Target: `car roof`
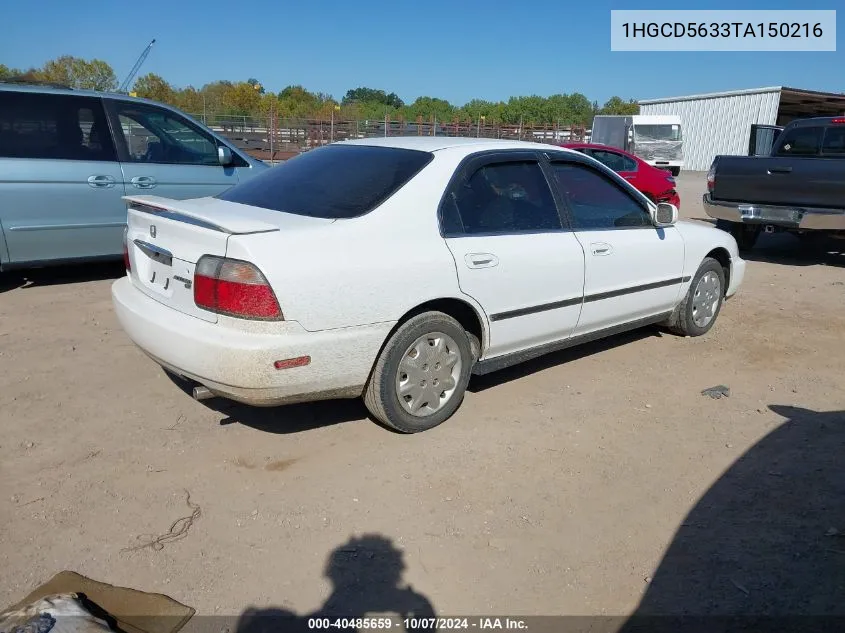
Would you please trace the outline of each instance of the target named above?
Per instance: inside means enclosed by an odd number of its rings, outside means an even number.
[[[336,145],[355,145],[383,147],[433,152],[449,149],[464,149],[468,153],[487,150],[521,149],[551,151],[571,151],[556,145],[523,141],[462,137],[434,136],[391,136],[339,141]]]
[[[793,120],[788,125],[793,128],[802,127],[811,127],[823,125],[841,125],[841,122],[845,119],[842,115],[835,117],[811,117]]]
[[[149,104],[153,104],[158,106],[171,107],[163,103],[147,99],[136,97],[123,93],[59,87],[50,84],[22,83],[12,82],[0,80],[0,92],[23,92],[45,94],[50,94],[104,98],[110,98]]]

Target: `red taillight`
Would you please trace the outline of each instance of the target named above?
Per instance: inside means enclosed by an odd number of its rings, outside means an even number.
[[[248,262],[220,257],[205,255],[197,262],[194,277],[194,299],[197,306],[215,313],[242,318],[274,320],[280,320],[284,318],[277,300],[267,280],[256,266]]]
[[[123,243],[123,257],[126,271],[129,272],[131,271],[131,265],[129,253],[128,236],[128,226],[124,228]]]
[[[715,161],[711,166],[708,172],[707,177],[707,188],[709,192],[713,192],[715,185],[715,178],[716,166]]]
[[[845,117],[841,117],[837,118],[834,118],[832,121],[833,124],[845,124]]]

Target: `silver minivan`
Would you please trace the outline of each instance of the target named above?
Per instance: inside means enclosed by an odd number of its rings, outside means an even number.
[[[115,94],[0,82],[0,270],[81,261],[120,258],[127,211],[121,196],[145,194],[181,199],[214,196],[270,166],[248,156],[203,125],[175,109],[156,102]]]

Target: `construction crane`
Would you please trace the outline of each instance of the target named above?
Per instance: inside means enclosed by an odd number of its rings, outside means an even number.
[[[138,72],[156,41],[157,40],[153,39],[139,57],[135,64],[126,78],[120,86],[118,91],[122,93],[126,93],[132,81]]]

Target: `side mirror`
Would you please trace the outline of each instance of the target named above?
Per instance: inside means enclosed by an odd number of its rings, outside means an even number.
[[[231,165],[233,162],[233,156],[231,150],[228,146],[222,145],[218,145],[218,160],[220,165],[225,167]]]
[[[659,203],[653,214],[653,218],[655,226],[660,227],[672,226],[678,221],[678,210],[675,205],[668,203]]]

